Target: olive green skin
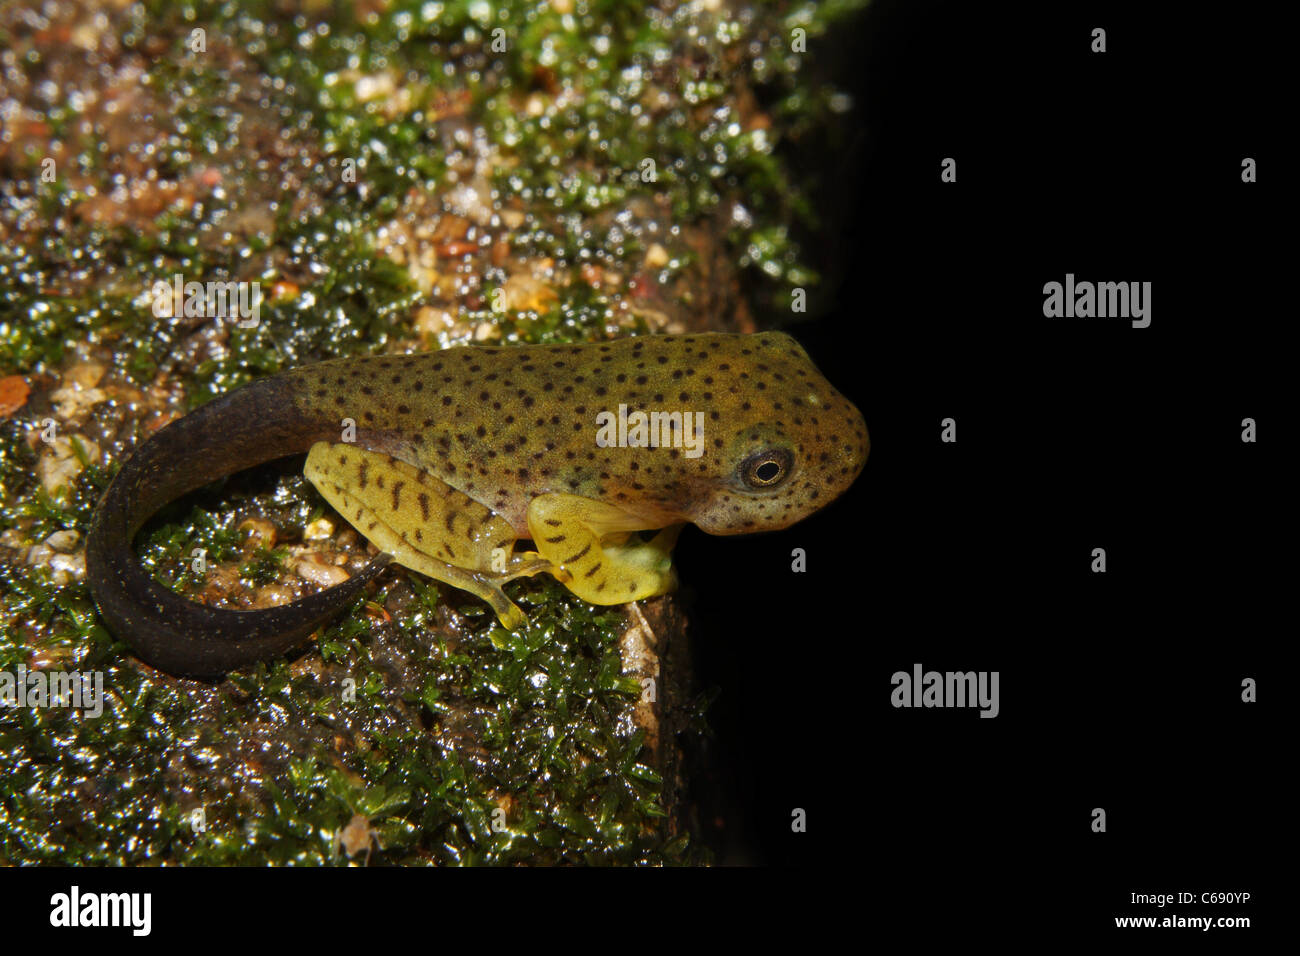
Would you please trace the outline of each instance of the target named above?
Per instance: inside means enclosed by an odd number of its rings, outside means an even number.
[[[832,501],[854,482],[870,451],[862,414],[822,377],[801,347],[785,333],[707,335],[644,336],[584,345],[456,348],[432,353],[336,360],[292,370],[236,390],[161,430],[135,452],[109,486],[92,521],[87,546],[87,579],[107,624],[149,662],[172,673],[212,676],[292,649],[353,600],[389,559],[383,554],[347,582],[288,605],[257,611],[221,610],[190,602],[153,581],[139,565],[130,545],[137,530],[165,503],[223,475],[340,439],[341,431],[352,425],[356,447],[386,454],[432,475],[506,519],[521,537],[528,537],[528,505],[541,494],[562,493],[617,505],[653,528],[692,522],[711,534],[730,534],[783,529]],[[681,448],[598,447],[596,415],[622,406],[630,411],[670,409],[703,414],[703,454],[689,458]],[[780,480],[764,482],[776,470]]]

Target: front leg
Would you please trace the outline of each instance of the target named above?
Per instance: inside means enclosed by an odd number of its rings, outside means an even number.
[[[569,494],[551,493],[538,496],[529,503],[528,526],[539,554],[559,570],[551,571],[577,596],[596,605],[610,605],[643,599],[668,592],[677,585],[670,552],[683,525],[677,524],[662,529],[650,542],[643,541],[634,533],[655,528],[644,520],[608,503]]]

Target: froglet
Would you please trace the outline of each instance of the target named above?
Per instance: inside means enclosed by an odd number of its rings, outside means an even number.
[[[167,672],[209,677],[291,650],[356,597],[390,560],[482,598],[506,628],[519,628],[527,619],[501,588],[514,578],[548,572],[585,601],[608,606],[665,593],[675,585],[670,553],[681,527],[689,521],[712,535],[782,530],[844,493],[863,468],[870,446],[861,413],[820,375],[804,350],[786,333],[747,335],[719,333],[642,336],[582,345],[463,347],[428,353],[341,359],[293,369],[234,390],[160,430],[136,450],[114,478],[93,515],[87,541],[87,580],[106,623],[146,661]],[[181,495],[231,472],[307,451],[305,474],[331,505],[382,552],[349,580],[289,604],[253,611],[218,609],[189,601],[152,580],[131,549],[134,535],[159,508]]]

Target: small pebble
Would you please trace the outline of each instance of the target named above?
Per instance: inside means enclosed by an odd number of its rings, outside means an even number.
[[[275,526],[270,521],[260,518],[247,518],[238,525],[239,530],[250,530],[257,539],[259,545],[269,549],[275,545],[277,535]]]
[[[67,553],[72,551],[79,539],[79,532],[73,529],[66,529],[51,534],[45,541],[45,545],[58,552]]]
[[[293,592],[288,588],[282,585],[269,585],[259,589],[256,594],[252,606],[256,608],[272,607],[290,603],[294,598]]]
[[[61,554],[55,554],[50,561],[50,566],[53,572],[52,578],[58,585],[67,584],[85,577],[85,556],[83,551],[73,555]]]
[[[97,444],[80,436],[63,437],[59,436],[46,446],[46,451],[37,463],[37,474],[47,494],[55,494],[62,488],[66,487],[84,468],[74,450],[73,440],[77,440],[87,461],[94,464],[99,458],[100,452]]]
[[[344,569],[314,560],[299,561],[295,569],[298,575],[303,579],[324,587],[331,587],[342,583],[348,579],[349,575]]]
[[[334,524],[328,519],[323,517],[309,523],[304,530],[304,540],[317,540],[330,538],[334,532]]]

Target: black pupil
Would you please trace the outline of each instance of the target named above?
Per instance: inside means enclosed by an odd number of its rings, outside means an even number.
[[[758,479],[763,482],[770,482],[776,479],[780,473],[781,469],[777,463],[772,461],[766,461],[758,465],[755,470],[755,474]]]

